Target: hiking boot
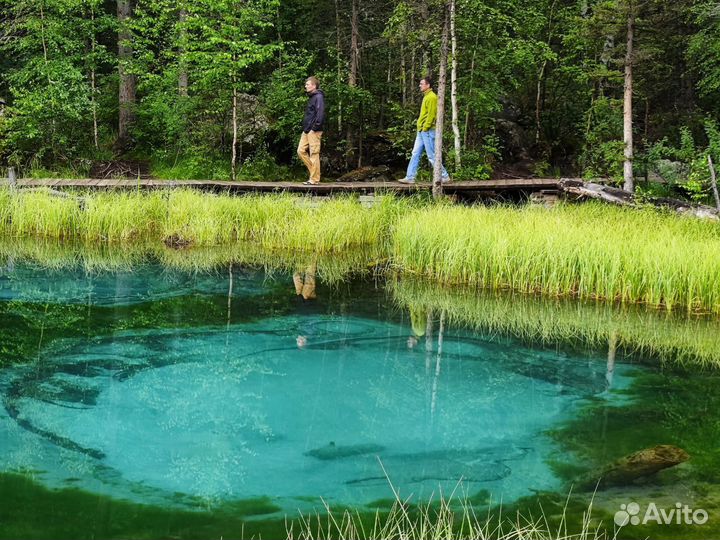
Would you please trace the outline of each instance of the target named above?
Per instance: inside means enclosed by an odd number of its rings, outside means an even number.
[[[399,183],[408,184],[415,184],[415,180],[412,178],[408,178],[406,177],[398,180]]]

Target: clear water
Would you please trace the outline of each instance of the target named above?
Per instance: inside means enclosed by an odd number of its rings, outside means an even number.
[[[352,282],[331,288],[319,283],[315,299],[304,300],[296,294],[292,275],[267,276],[258,270],[188,274],[149,265],[122,272],[88,273],[81,270],[48,271],[19,262],[0,273],[1,350],[0,472],[22,472],[48,488],[73,487],[92,493],[169,508],[206,509],[223,502],[267,497],[277,514],[317,508],[320,497],[332,506],[372,507],[375,501],[399,496],[419,501],[459,488],[468,495],[488,491],[493,500],[508,502],[542,491],[563,491],[565,485],[548,463],[562,450],[548,433],[576,418],[583,408],[601,399],[609,408],[627,405],[626,389],[649,368],[618,361],[608,374],[607,351],[568,350],[528,345],[514,338],[461,330],[431,314],[432,332],[408,340],[420,326],[375,282]]]

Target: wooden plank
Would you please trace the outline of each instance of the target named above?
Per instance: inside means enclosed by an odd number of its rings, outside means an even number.
[[[394,182],[338,182],[328,181],[316,186],[305,185],[300,182],[272,182],[268,181],[246,182],[236,182],[217,180],[167,180],[145,179],[140,180],[128,179],[20,179],[17,186],[36,187],[44,186],[51,187],[91,187],[99,189],[124,188],[135,188],[139,187],[155,189],[194,188],[236,192],[272,192],[285,191],[295,193],[315,193],[319,194],[342,193],[358,193],[393,192],[402,193],[423,192],[431,189],[431,183],[423,183],[411,185]],[[558,186],[558,179],[534,179],[513,178],[482,181],[471,181],[453,182],[444,186],[444,190],[449,194],[501,191],[538,191],[542,189],[556,190]]]

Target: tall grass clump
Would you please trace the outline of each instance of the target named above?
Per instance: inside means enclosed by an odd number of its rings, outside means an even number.
[[[12,208],[13,201],[10,189],[6,187],[0,187],[0,234],[8,234],[11,222]]]
[[[84,207],[84,211],[80,213],[79,235],[82,239],[92,241],[126,242],[131,240],[151,238],[158,235],[163,229],[167,214],[167,196],[158,192],[146,194],[135,192],[119,192],[117,193],[99,193],[87,198]]]
[[[28,192],[1,190],[0,195],[0,233],[13,236],[38,236],[54,238],[75,238],[91,242],[167,242],[174,245],[213,246],[226,245],[241,241],[252,241],[265,248],[310,251],[321,253],[339,252],[350,248],[388,245],[392,225],[413,206],[406,201],[389,196],[376,198],[376,204],[366,208],[353,196],[324,200],[293,196],[288,194],[235,196],[210,194],[189,190],[144,193],[140,192],[89,193],[82,196],[60,197],[48,191]]]
[[[720,227],[715,223],[702,222],[649,209],[640,211],[594,204],[562,205],[552,209],[537,207],[432,207],[405,216],[397,225],[393,246],[394,261],[400,271],[430,277],[446,283],[471,283],[485,287],[624,302],[637,302],[674,309],[720,313]]]
[[[164,236],[201,246],[218,245],[238,241],[253,241],[266,248],[311,251],[321,253],[337,252],[350,248],[387,243],[389,225],[410,205],[392,197],[381,198],[372,208],[364,208],[354,197],[343,197],[322,201],[288,195],[250,195],[241,197],[210,195],[189,191],[180,191],[169,194],[169,210]]]
[[[34,236],[58,238],[71,238],[77,236],[81,210],[80,201],[74,197],[61,197],[53,196],[49,190],[14,192],[10,198],[9,222],[6,226],[6,232],[13,236]]]

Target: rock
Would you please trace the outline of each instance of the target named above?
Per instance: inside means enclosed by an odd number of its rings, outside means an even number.
[[[600,471],[589,474],[579,482],[580,489],[593,490],[598,483],[598,488],[604,488],[627,485],[638,479],[652,475],[664,469],[669,468],[684,462],[690,458],[689,454],[682,449],[671,445],[659,445],[641,450],[617,460]]]
[[[392,181],[392,175],[389,167],[382,165],[384,166],[367,166],[356,169],[343,175],[336,180],[338,182],[368,182],[372,181],[377,182],[387,182]]]

